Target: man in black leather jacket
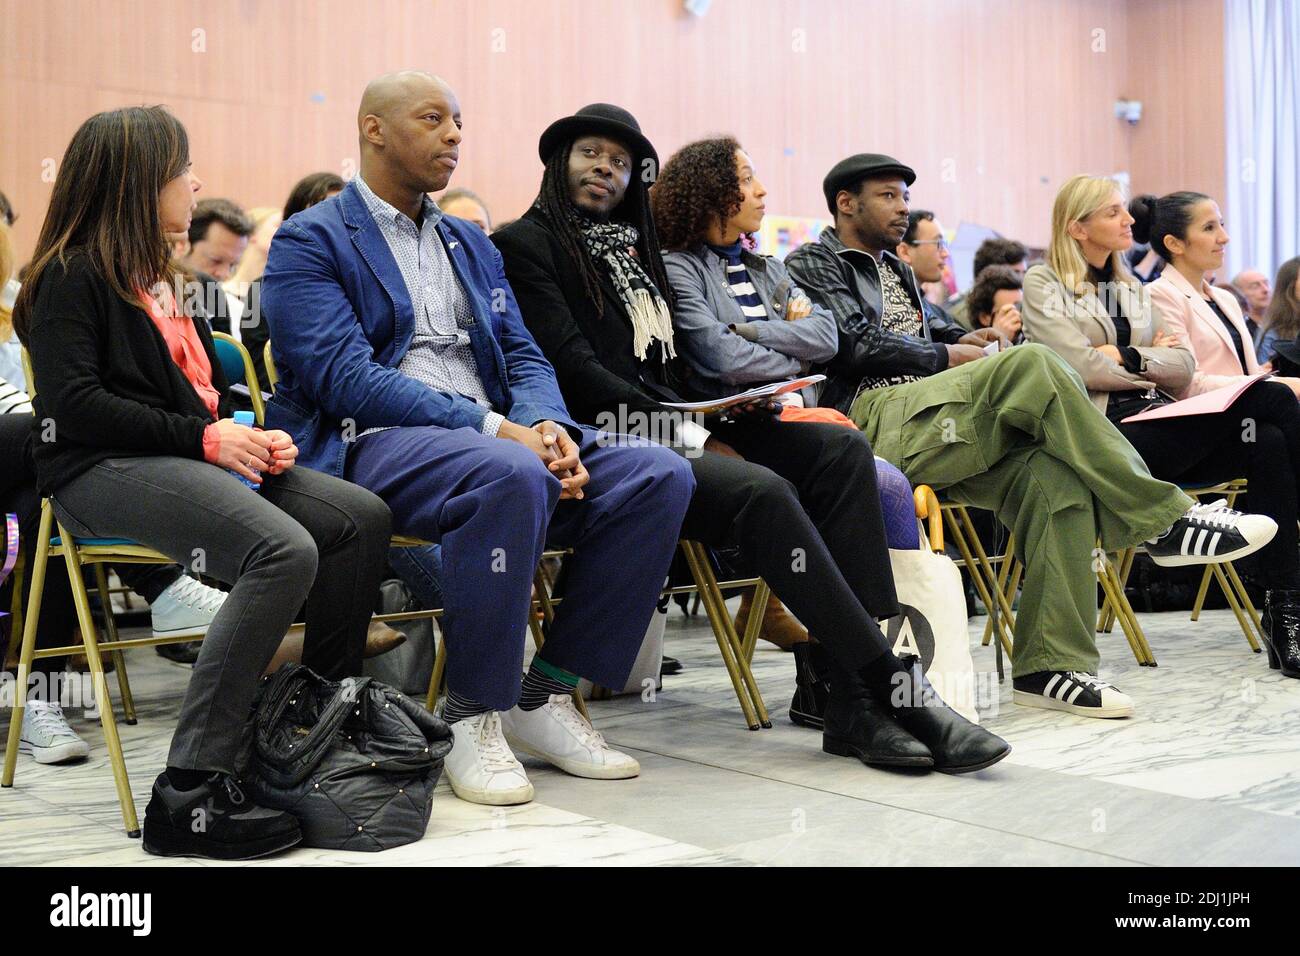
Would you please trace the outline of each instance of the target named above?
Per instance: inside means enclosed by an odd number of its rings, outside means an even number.
[[[1176,486],[1154,480],[1132,447],[1089,400],[1080,377],[1052,351],[1036,343],[986,356],[984,347],[1005,338],[993,328],[967,333],[926,309],[912,271],[893,253],[908,227],[908,189],[916,174],[897,160],[877,154],[860,154],[836,164],[822,184],[836,226],[787,256],[788,271],[811,298],[836,316],[841,349],[828,368],[830,382],[821,399],[849,414],[868,437],[876,453],[899,467],[913,484],[928,484],[960,503],[990,510],[1013,532],[1025,573],[1012,654],[1015,703],[1094,717],[1126,717],[1134,711],[1133,700],[1094,676],[1099,658],[1094,635],[1097,611],[1093,550],[1099,537],[1107,553],[1149,540],[1161,547],[1197,518]]]
[[[825,369],[828,379],[819,403],[847,413],[864,382],[875,379],[882,384],[899,384],[932,375],[984,354],[978,350],[997,337],[987,331],[968,333],[923,297],[912,269],[895,254],[892,246],[882,250],[879,260],[868,252],[846,246],[833,226],[821,232],[818,242],[804,245],[787,256],[786,264],[799,284],[812,283],[818,292],[817,300],[833,312],[840,328],[840,351]],[[925,320],[906,332],[884,322],[884,302],[879,269],[890,268],[915,309],[922,314]],[[907,228],[906,210],[897,224],[902,230]],[[975,347],[954,349],[958,344]]]

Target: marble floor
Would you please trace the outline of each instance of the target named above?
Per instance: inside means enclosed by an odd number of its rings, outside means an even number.
[[[645,702],[639,697],[592,703],[594,722],[617,747],[633,753],[643,765],[635,781],[598,782],[578,779],[526,760],[537,791],[533,804],[516,808],[486,808],[458,801],[444,782],[435,798],[432,821],[423,841],[380,854],[303,850],[251,864],[155,859],[125,836],[98,724],[70,711],[75,726],[92,742],[92,756],[79,765],[46,768],[20,756],[15,788],[0,792],[0,863],[33,865],[992,865],[1158,866],[1300,864],[1300,683],[1269,670],[1263,656],[1250,653],[1229,611],[1207,612],[1197,625],[1182,612],[1141,616],[1159,668],[1138,667],[1121,635],[1102,636],[1103,673],[1138,701],[1138,713],[1125,721],[1087,720],[1013,705],[1009,681],[999,686],[994,673],[993,648],[980,647],[983,618],[971,620],[972,656],[988,694],[981,695],[982,722],[1009,740],[1015,751],[1004,762],[984,772],[958,777],[869,769],[852,760],[823,755],[817,733],[790,725],[784,714],[793,680],[790,655],[760,648],[755,671],[776,725],[771,730],[747,731],[703,615],[688,620],[674,607],[668,621],[667,652],[681,658],[687,668]],[[128,662],[141,716],[138,725],[121,728],[133,790],[142,814],[153,775],[162,765],[187,671],[162,661],[149,649],[131,652]]]

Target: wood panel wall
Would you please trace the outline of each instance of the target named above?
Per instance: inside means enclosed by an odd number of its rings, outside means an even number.
[[[21,262],[33,244],[50,190],[47,174],[77,126],[90,112],[128,104],[166,102],[187,125],[205,196],[228,196],[247,206],[280,205],[297,177],[320,168],[350,174],[356,160],[355,111],[361,89],[370,77],[398,67],[426,68],[442,74],[459,93],[466,123],[461,165],[453,182],[481,192],[498,220],[519,215],[533,198],[540,172],[535,139],[550,121],[596,99],[632,109],[664,156],[694,137],[729,131],[747,145],[770,192],[769,210],[798,216],[825,213],[819,182],[833,162],[856,151],[888,151],[918,169],[913,204],[934,209],[949,226],[970,219],[1039,245],[1046,241],[1051,199],[1060,182],[1077,171],[1133,171],[1135,187],[1221,182],[1223,146],[1221,16],[1216,0],[716,0],[702,19],[683,13],[680,0],[633,0],[592,4],[549,0],[0,0],[0,185],[23,215],[15,230]],[[1149,116],[1133,131],[1113,116],[1112,103],[1122,95],[1144,98]]]

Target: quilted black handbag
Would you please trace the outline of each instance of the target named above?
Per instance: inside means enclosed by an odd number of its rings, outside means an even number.
[[[300,821],[304,846],[376,852],[422,839],[428,823],[434,789],[453,741],[449,726],[416,701],[371,678],[350,678],[340,682],[327,681],[302,665],[290,663],[262,682],[255,708],[252,761],[246,778],[251,796],[261,805],[290,812]]]

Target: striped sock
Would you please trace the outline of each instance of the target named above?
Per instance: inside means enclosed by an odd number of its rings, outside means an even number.
[[[479,704],[469,698],[458,695],[449,688],[443,705],[442,718],[449,724],[487,712],[492,709]]]
[[[518,705],[522,711],[531,711],[539,708],[548,702],[549,696],[553,694],[570,695],[578,685],[579,677],[543,660],[535,656],[523,680]]]

